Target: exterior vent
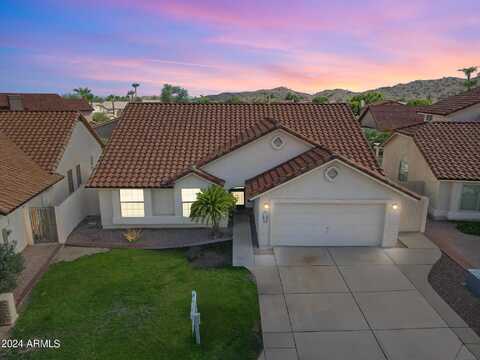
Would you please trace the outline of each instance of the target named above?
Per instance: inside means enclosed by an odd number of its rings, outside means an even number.
[[[23,103],[21,95],[8,95],[9,104],[11,112],[12,111],[23,111],[24,109]]]

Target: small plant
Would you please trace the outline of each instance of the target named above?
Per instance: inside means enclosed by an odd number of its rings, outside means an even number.
[[[0,245],[0,294],[10,292],[14,290],[17,284],[17,277],[20,272],[24,269],[24,260],[23,256],[19,253],[15,253],[15,247],[16,243],[13,241],[9,241]]]
[[[211,225],[214,238],[218,237],[220,235],[219,226],[221,220],[227,218],[234,207],[236,203],[236,198],[230,193],[221,187],[214,185],[200,192],[197,196],[197,200],[192,204],[191,209],[190,217],[193,221],[200,222]]]
[[[140,240],[142,232],[142,230],[140,229],[128,229],[127,231],[123,233],[123,235],[127,242],[132,243],[137,241]]]

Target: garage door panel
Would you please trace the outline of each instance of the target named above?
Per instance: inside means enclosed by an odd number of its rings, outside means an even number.
[[[322,246],[348,245],[353,246],[365,246],[380,245],[383,234],[385,208],[384,204],[331,204],[309,203],[277,203],[274,207],[271,226],[271,239],[273,245]]]

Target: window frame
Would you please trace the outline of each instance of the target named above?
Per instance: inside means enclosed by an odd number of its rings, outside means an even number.
[[[480,212],[480,184],[464,184],[463,183],[462,188],[460,195],[459,204],[459,209],[460,211],[469,212]],[[462,207],[463,201],[464,203],[465,189],[468,188],[477,188],[473,190],[476,197],[474,201],[476,202],[474,209],[466,209]]]
[[[75,191],[74,181],[73,177],[73,173],[72,169],[69,169],[67,172],[67,177],[68,187],[69,195],[73,194]]]
[[[399,162],[398,171],[398,175],[397,177],[398,181],[403,182],[408,182],[409,169],[409,165],[407,160],[405,159],[401,159]],[[406,168],[406,172],[405,170]]]
[[[121,218],[145,218],[145,194],[144,189],[120,189],[119,191],[120,213]],[[123,204],[127,205],[130,204],[142,204],[142,214],[138,214],[134,215],[125,213],[129,210],[133,212],[140,210],[138,209],[128,209],[124,208]],[[137,192],[141,191],[141,200],[133,198],[127,199],[128,195],[127,194],[132,191],[136,191]],[[122,199],[122,191],[125,195],[125,199]]]
[[[180,197],[181,195],[181,202],[182,216],[186,218],[190,218],[191,208],[191,204],[193,204],[197,199],[198,194],[201,192],[201,188],[183,188],[182,187]],[[189,198],[188,200],[184,200],[185,194],[184,196],[184,191],[186,192],[190,192],[195,193],[195,199]],[[188,209],[186,209],[185,205],[188,205]]]

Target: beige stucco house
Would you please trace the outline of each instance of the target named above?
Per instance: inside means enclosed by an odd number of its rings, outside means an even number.
[[[358,122],[346,104],[164,104],[130,103],[125,110],[87,186],[98,190],[102,224],[103,228],[154,227],[191,227],[206,226],[190,221],[190,207],[199,191],[213,185],[222,186],[237,198],[237,206],[245,206],[253,209],[259,244],[266,247],[278,245],[315,246],[323,245],[344,246],[394,245],[399,231],[424,231],[428,200],[387,179],[380,168],[362,133]]]
[[[432,122],[405,128],[398,130],[385,142],[383,163],[385,174],[394,181],[430,198],[429,215],[435,219],[466,220],[480,220],[480,122],[474,122]]]
[[[99,213],[98,199],[96,193],[84,186],[97,162],[101,154],[103,145],[84,117],[76,111],[10,111],[0,113],[0,133],[3,139],[4,148],[12,147],[13,155],[6,151],[0,152],[0,234],[0,241],[13,240],[17,241],[17,250],[20,251],[30,244],[55,241],[64,242],[69,234],[85,216]],[[12,158],[22,160],[12,162]]]

